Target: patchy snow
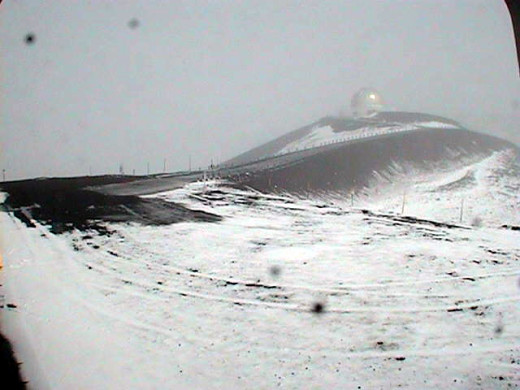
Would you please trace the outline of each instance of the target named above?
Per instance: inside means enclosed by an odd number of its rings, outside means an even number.
[[[399,177],[399,168],[395,167],[390,177],[379,177],[367,191],[365,196],[360,198],[357,204],[361,207],[366,207],[379,212],[394,213],[401,213],[404,204],[405,214],[445,222],[497,227],[503,225],[520,225],[520,182],[518,178],[520,167],[513,160],[517,157],[514,150],[496,153],[480,162],[451,171],[440,173],[423,174],[413,171],[404,176]]]
[[[277,156],[297,151],[338,143],[348,142],[360,139],[401,132],[419,130],[420,126],[409,124],[394,124],[383,127],[368,126],[351,131],[334,132],[334,129],[330,126],[315,127],[308,135],[288,144],[277,152]]]
[[[317,126],[312,129],[310,133],[303,137],[286,145],[275,154],[279,155],[299,151],[316,147],[324,146],[336,143],[350,142],[359,139],[395,133],[421,130],[425,128],[430,129],[460,129],[460,127],[449,123],[438,121],[425,121],[416,123],[402,124],[394,123],[378,127],[373,124],[351,131],[345,131],[335,132],[331,126]]]
[[[429,121],[425,122],[417,122],[414,124],[420,127],[434,128],[445,129],[460,129],[460,127],[446,122],[434,121]]]
[[[113,235],[77,232],[55,236],[39,225],[31,230],[7,213],[2,213],[5,300],[18,306],[0,311],[7,332],[24,361],[23,370],[35,388],[286,388],[493,388],[516,384],[520,379],[519,232],[499,228],[500,221],[509,213],[509,222],[519,225],[518,213],[502,211],[502,206],[518,202],[518,181],[500,174],[509,157],[503,153],[466,169],[417,180],[407,195],[405,214],[452,222],[452,209],[439,207],[435,197],[456,200],[463,191],[486,200],[478,214],[486,218],[485,227],[438,225],[390,214],[400,207],[398,190],[384,197],[355,199],[373,212],[341,204],[266,195],[247,189],[236,189],[219,182],[194,183],[156,196],[224,216],[220,223],[181,223],[168,226],[145,227],[134,224],[107,224]],[[469,174],[471,189],[455,185]],[[322,314],[312,312],[318,302],[324,309]],[[496,203],[487,202],[499,193]]]

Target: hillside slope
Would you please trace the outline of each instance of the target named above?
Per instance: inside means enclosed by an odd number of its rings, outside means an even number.
[[[368,118],[350,118],[329,116],[295,130],[264,144],[243,153],[227,161],[224,165],[237,165],[280,154],[286,153],[299,148],[318,146],[333,140],[338,140],[351,135],[354,131],[362,134],[375,129],[434,128],[463,128],[456,121],[434,115],[420,113],[402,112],[380,112]],[[310,139],[315,138],[315,142],[306,142]],[[313,137],[313,133],[323,136]],[[331,134],[320,134],[328,131]]]
[[[278,157],[279,162],[273,164],[269,162],[257,164],[244,175],[240,175],[236,180],[262,191],[288,192],[301,194],[330,192],[360,192],[377,177],[382,175],[388,177],[395,173],[455,169],[481,160],[498,151],[511,150],[518,155],[518,146],[499,138],[474,132],[462,128],[442,127],[435,121],[435,127],[395,132],[312,148]]]

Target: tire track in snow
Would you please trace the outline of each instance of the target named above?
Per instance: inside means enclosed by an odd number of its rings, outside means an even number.
[[[501,272],[473,275],[464,275],[454,277],[405,282],[401,281],[381,283],[344,285],[337,288],[326,288],[313,286],[272,283],[261,283],[257,281],[221,277],[214,275],[191,271],[183,268],[162,265],[152,261],[142,261],[136,262],[135,258],[119,252],[117,256],[111,255],[111,263],[118,263],[127,267],[140,268],[144,265],[158,269],[161,273],[153,272],[157,277],[163,273],[181,275],[247,287],[266,288],[272,288],[281,289],[284,294],[289,290],[301,290],[336,295],[348,296],[353,299],[360,298],[353,295],[353,291],[361,291],[372,288],[384,288],[400,286],[435,283],[454,282],[469,278],[476,279],[517,275],[518,271],[510,272]],[[126,276],[121,276],[116,267],[110,268],[97,266],[97,270],[118,280],[131,283],[146,290],[153,289],[184,296],[214,301],[218,301],[237,304],[261,306],[275,308],[281,308],[294,311],[308,311],[308,308],[299,304],[290,304],[267,302],[257,299],[247,299],[214,294],[210,294],[190,289],[175,288],[149,283],[144,283],[140,280]],[[328,311],[336,313],[353,313],[390,312],[394,313],[407,312],[454,311],[481,305],[494,305],[518,300],[514,297],[500,297],[493,300],[477,300],[471,301],[463,306],[451,303],[429,307],[395,306],[349,307],[348,309],[329,307]],[[161,259],[159,255],[152,251],[146,249],[145,253],[156,259]],[[428,299],[424,294],[416,294],[419,297]],[[385,298],[400,296],[394,293]],[[215,289],[223,286],[206,286]],[[92,254],[96,256],[98,251],[92,250]],[[136,243],[135,237],[131,236],[132,240]],[[234,289],[231,293],[237,293]],[[375,295],[375,291],[370,291]]]
[[[480,299],[459,304],[454,304],[431,306],[411,306],[357,307],[342,308],[340,307],[328,307],[326,312],[347,314],[350,313],[407,313],[430,312],[446,312],[467,309],[477,306],[488,306],[520,301],[520,296],[510,296],[484,300]],[[235,298],[219,295],[206,294],[189,290],[174,288],[149,282],[144,282],[140,279],[125,276],[124,279],[120,278],[115,278],[124,281],[129,282],[146,290],[153,289],[188,297],[235,304],[259,306],[280,309],[303,312],[308,312],[310,307],[299,304],[284,304],[247,299]],[[98,271],[113,275],[114,273],[104,266],[97,265],[93,265]],[[119,292],[120,290],[116,288],[112,288],[105,285],[97,285],[97,288]]]
[[[119,310],[108,309],[90,302],[92,292],[89,288],[88,292],[83,289],[81,284],[75,283],[78,279],[76,276],[78,269],[74,270],[70,267],[69,258],[64,256],[67,252],[66,243],[59,241],[55,235],[46,231],[46,229],[35,221],[35,225],[39,234],[43,235],[47,238],[46,243],[52,251],[53,256],[37,256],[38,250],[33,241],[28,235],[29,231],[18,221],[14,220],[23,239],[29,249],[33,253],[33,257],[45,262],[49,269],[62,270],[67,269],[67,273],[68,277],[58,277],[63,272],[53,272],[48,274],[58,282],[53,284],[59,287],[73,301],[80,305],[101,316],[126,325],[139,330],[153,333],[169,337],[174,336],[188,342],[200,341],[200,337],[190,339],[186,336],[166,327],[159,326],[156,324],[140,320],[126,315]],[[42,317],[24,307],[24,311],[36,318]],[[106,288],[106,286],[101,286],[101,288]],[[114,292],[120,292],[115,289]]]
[[[498,345],[491,343],[484,344],[472,348],[457,346],[417,349],[397,349],[390,351],[365,350],[355,351],[343,351],[327,347],[319,352],[302,348],[296,348],[290,343],[285,347],[291,350],[300,351],[319,356],[323,353],[341,359],[387,359],[401,357],[422,357],[427,358],[433,356],[462,356],[466,354],[477,355],[486,355],[492,353],[508,352],[520,348],[516,342],[518,335],[507,336],[511,342],[506,345]],[[153,294],[140,294],[131,284],[128,290],[124,290],[117,286],[122,279],[129,280],[137,286],[137,281],[142,284],[141,288],[153,288],[161,290],[171,295],[161,297],[167,301],[172,294],[186,294],[183,289],[170,289],[152,283],[148,283],[137,277],[129,278],[132,269],[144,268],[147,264],[139,263],[132,257],[125,259],[111,255],[103,259],[108,254],[95,250],[88,250],[87,254],[99,253],[102,261],[113,266],[112,268],[99,265],[99,272],[103,273],[103,278],[112,276],[116,285],[110,282],[107,286],[102,283],[95,289],[110,289],[115,293],[123,294],[130,293],[146,299],[152,298]],[[181,337],[189,342],[200,344],[200,339],[207,343],[210,339],[204,339],[196,332],[180,336],[176,330],[163,326],[157,321],[146,321],[139,315],[130,316],[122,315],[121,311],[90,304],[84,298],[88,295],[76,294],[77,302],[104,317],[117,321],[150,335],[155,334],[165,336],[167,340],[174,337]],[[333,314],[351,314],[354,321],[363,320],[357,314],[385,313],[398,314],[403,312],[399,306],[388,307],[389,311],[384,311],[385,307],[359,307],[345,310],[340,306],[327,306],[327,311]],[[71,259],[66,256],[70,248],[66,242],[48,234],[49,243],[55,246],[56,256],[52,259],[55,263],[56,270],[60,270]],[[519,297],[499,297],[496,302],[484,301],[467,302],[463,305],[430,307],[431,311],[438,313],[445,310],[467,308],[476,305],[502,305],[517,301]],[[309,308],[305,306],[288,307],[284,304],[266,305],[266,302],[243,300],[240,304],[256,307],[301,312],[309,312]],[[198,300],[211,301],[217,301],[227,304],[236,303],[234,299],[213,294],[194,293],[190,290],[185,297]],[[63,285],[64,291],[74,291],[78,287],[73,283],[79,279],[69,272],[70,280]],[[163,274],[156,272],[165,269],[158,263],[147,262],[156,269],[151,273],[152,277]],[[517,273],[502,272],[483,274],[487,277],[507,276],[516,275]],[[209,278],[198,278],[199,273],[183,269],[187,272],[180,275],[205,280]],[[261,345],[259,350],[276,352],[279,348]],[[454,280],[459,282],[464,276],[441,278],[442,282]],[[78,266],[83,264],[83,256],[72,256]],[[429,311],[414,311],[419,306],[411,306],[405,312],[425,313]],[[83,267],[72,269],[80,275]],[[484,339],[481,334],[476,341],[480,342]],[[371,285],[381,289],[381,283]],[[355,285],[363,292],[363,285]],[[347,296],[348,291],[342,291],[343,296]],[[340,286],[340,290],[351,286]],[[402,286],[410,286],[410,282]],[[416,321],[420,321],[422,317],[418,317]],[[166,269],[166,275],[171,272]],[[128,267],[121,269],[124,264]],[[214,288],[219,286],[208,286]],[[97,263],[97,259],[92,264]]]
[[[227,278],[217,276],[203,273],[190,271],[179,267],[165,266],[161,266],[161,271],[173,272],[177,274],[183,274],[192,277],[227,283],[235,285],[241,285],[246,287],[273,288],[287,290],[302,290],[330,294],[341,294],[350,295],[353,290],[360,290],[372,288],[382,288],[400,286],[435,283],[451,282],[457,280],[472,278],[473,279],[479,279],[488,277],[507,276],[517,275],[518,271],[511,272],[492,273],[475,275],[455,276],[448,278],[440,278],[436,279],[392,282],[380,283],[343,285],[336,288],[327,288],[304,285],[297,285],[274,283],[264,283],[256,281]],[[240,300],[236,298],[230,298],[223,296],[190,292],[190,291],[180,289],[172,292],[176,292],[181,295],[190,295],[196,297],[246,304],[251,304],[252,300]],[[21,210],[27,218],[36,225],[39,232],[49,238],[52,236],[40,225],[31,217],[29,210]],[[117,275],[116,268],[109,269],[105,267],[102,268],[98,267],[98,271],[108,274]],[[131,265],[135,264],[134,259],[125,255],[127,260],[125,266]],[[278,308],[280,304],[261,301],[259,305],[267,305],[271,304]],[[439,310],[447,310],[456,308],[452,305],[450,306],[439,306]],[[113,255],[112,263],[117,262],[121,263],[123,262]],[[148,250],[148,253],[157,258],[159,256],[155,252]],[[156,263],[146,261],[145,264],[149,266],[156,266]],[[137,242],[134,236],[126,234],[136,243]],[[130,281],[135,284],[140,284],[136,279]],[[151,288],[151,284],[142,287]],[[352,310],[342,311],[340,310],[336,312],[348,312]],[[126,276],[125,281],[130,279]],[[475,306],[473,302],[470,306]],[[401,309],[391,309],[397,311]],[[119,276],[115,279],[121,279]]]
[[[460,281],[466,279],[483,279],[501,276],[520,276],[520,268],[510,268],[506,271],[480,274],[468,274],[455,276],[425,279],[420,280],[414,279],[403,279],[394,281],[374,283],[364,283],[342,284],[335,287],[328,288],[305,285],[260,282],[252,280],[246,280],[234,278],[222,277],[217,275],[191,271],[185,268],[169,266],[161,266],[162,270],[185,275],[196,278],[200,278],[234,284],[245,285],[258,284],[259,287],[270,288],[291,289],[333,294],[348,294],[356,290],[374,289],[383,288],[393,288],[397,286],[407,286],[421,284],[447,283]],[[113,256],[115,261],[122,262],[118,258],[124,258],[128,261],[134,261],[135,257],[125,253],[117,252],[118,256]],[[162,255],[147,248],[146,253],[155,259],[166,260]],[[130,237],[139,249],[142,247],[134,237],[125,231],[125,236]],[[141,259],[139,265],[143,264],[151,266],[158,263],[152,262]]]
[[[130,282],[147,290],[154,289],[183,296],[238,304],[261,306],[276,308],[282,308],[295,311],[308,311],[308,306],[274,303],[249,299],[234,298],[221,295],[207,294],[190,290],[170,287],[149,282],[145,284],[142,280],[115,273],[113,268],[109,268],[90,262],[91,266],[99,271],[115,278],[122,282]],[[344,286],[334,289],[310,286],[273,283],[260,283],[256,281],[220,277],[169,266],[160,266],[160,270],[171,272],[197,278],[228,283],[234,285],[240,285],[244,287],[251,287],[273,289],[279,289],[281,293],[291,293],[286,290],[300,290],[323,293],[334,295],[343,295],[355,299],[360,297],[352,295],[353,291],[349,291],[350,286]],[[452,303],[441,305],[425,307],[395,306],[397,307],[386,306],[378,310],[377,307],[350,307],[346,309],[329,307],[327,311],[337,313],[350,313],[355,312],[359,313],[382,312],[394,313],[405,312],[453,311],[471,308],[476,306],[501,304],[520,300],[520,297],[513,296],[484,300],[476,300],[457,305]],[[437,279],[426,281],[419,281],[414,284],[420,284],[450,281],[454,282],[469,278],[480,279],[502,276],[512,276],[520,273],[516,272],[502,272]],[[132,258],[126,256],[126,261],[121,260],[121,255],[116,256],[112,255],[111,263],[119,263],[125,266],[129,264],[138,268],[142,267],[142,263],[135,263]],[[356,285],[356,291],[362,291],[364,287],[392,287],[398,284],[369,284],[367,285]],[[419,297],[429,299],[423,294],[415,294]],[[146,262],[147,265],[157,265],[156,263]],[[93,254],[96,254],[96,250],[87,250]],[[399,283],[404,286],[415,283]],[[386,297],[400,296],[394,293]],[[404,292],[403,297],[411,296]],[[211,286],[218,289],[219,286]],[[375,295],[375,291],[370,291]]]

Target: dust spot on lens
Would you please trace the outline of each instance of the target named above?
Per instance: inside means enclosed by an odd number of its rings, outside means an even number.
[[[134,29],[138,28],[140,24],[139,20],[135,18],[132,18],[128,23],[129,28]]]
[[[497,323],[494,329],[494,333],[496,336],[500,336],[503,332],[504,330],[504,326],[502,317],[502,313],[499,313]]]
[[[504,329],[503,325],[499,323],[500,324],[497,324],[494,330],[495,335],[499,336],[500,335],[502,334]]]
[[[325,309],[325,305],[321,302],[316,302],[312,304],[311,312],[318,315],[323,314]]]
[[[281,271],[281,267],[274,265],[275,266],[271,266],[269,270],[270,275],[275,278],[280,276],[282,269]]]
[[[24,38],[26,44],[29,45],[31,45],[35,43],[36,39],[36,37],[34,33],[28,33],[27,35],[26,33],[25,40]]]

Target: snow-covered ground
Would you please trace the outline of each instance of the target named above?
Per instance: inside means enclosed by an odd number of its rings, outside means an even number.
[[[520,384],[520,232],[501,228],[502,224],[520,225],[517,175],[511,175],[511,156],[503,152],[463,170],[421,177],[411,182],[384,186],[384,180],[355,199],[354,207],[347,201],[306,200],[267,195],[217,182],[195,183],[156,196],[224,216],[220,223],[184,223],[155,227],[132,224],[107,224],[113,235],[77,231],[56,236],[40,225],[31,230],[7,213],[2,213],[5,303],[17,305],[0,311],[6,333],[12,338],[33,388],[173,388],[177,389],[258,388],[365,388],[506,388]],[[460,199],[464,199],[467,210],[459,227],[400,218],[403,194],[400,189],[406,189],[405,214],[458,224]],[[474,216],[481,218],[480,226],[470,226]],[[324,309],[316,314],[317,303]]]
[[[514,161],[517,157],[513,150],[495,153],[482,161],[454,170],[446,170],[442,172],[424,174],[413,170],[395,168],[390,170],[388,176],[377,174],[370,189],[369,187],[359,198],[359,206],[369,208],[380,212],[401,213],[404,205],[405,214],[444,222],[457,223],[461,222],[468,225],[495,226],[520,224],[520,165]]]

